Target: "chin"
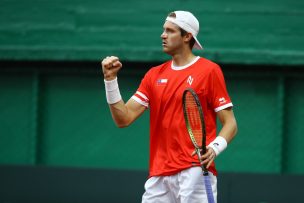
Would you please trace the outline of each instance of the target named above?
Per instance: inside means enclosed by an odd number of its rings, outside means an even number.
[[[165,47],[163,47],[163,52],[167,54],[172,55],[169,53],[171,53],[169,49]]]

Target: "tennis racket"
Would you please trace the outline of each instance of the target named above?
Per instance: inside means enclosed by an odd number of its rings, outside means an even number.
[[[206,153],[206,132],[203,113],[201,105],[198,97],[194,90],[190,88],[188,88],[184,91],[182,99],[184,116],[184,117],[188,133],[193,144],[195,148],[196,153],[198,156],[200,163],[202,162],[201,157],[201,153],[204,154]],[[215,203],[214,199],[211,184],[210,179],[206,165],[201,165],[203,172],[204,181],[207,195],[208,203]]]

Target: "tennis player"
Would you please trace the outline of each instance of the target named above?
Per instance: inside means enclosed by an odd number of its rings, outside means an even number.
[[[117,56],[108,56],[101,61],[106,91],[106,97],[113,119],[119,128],[128,126],[148,109],[150,110],[150,148],[149,177],[145,184],[145,192],[142,198],[142,203],[184,203],[207,202],[206,192],[204,187],[203,174],[199,164],[207,164],[215,200],[217,196],[217,172],[215,167],[214,160],[224,150],[234,137],[237,131],[237,125],[232,108],[233,104],[227,92],[223,74],[220,67],[215,63],[202,57],[193,55],[192,48],[203,49],[197,38],[199,30],[199,22],[192,13],[185,11],[174,11],[167,16],[163,26],[163,31],[161,35],[163,52],[172,56],[172,60],[152,68],[146,73],[134,95],[125,103],[122,99],[118,84],[117,75],[122,66],[122,64]],[[203,162],[199,163],[185,125],[182,107],[182,93],[188,86],[192,88],[199,96],[205,116],[207,139],[207,151],[202,157]],[[222,124],[220,132],[216,136],[216,116]]]

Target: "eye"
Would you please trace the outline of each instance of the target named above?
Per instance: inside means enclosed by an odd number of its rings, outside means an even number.
[[[167,33],[173,33],[175,31],[169,28],[166,29],[164,29],[164,32]]]

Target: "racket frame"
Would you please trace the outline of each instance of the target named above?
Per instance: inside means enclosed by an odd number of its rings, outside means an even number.
[[[183,104],[183,108],[184,116],[186,124],[186,127],[191,140],[195,148],[195,151],[197,155],[200,162],[201,163],[202,162],[201,155],[206,153],[206,131],[204,119],[204,115],[203,113],[201,104],[199,98],[195,92],[192,88],[187,88],[183,93],[183,99],[182,97]],[[200,120],[202,128],[202,146],[199,146],[196,140],[195,139],[189,120],[187,115],[186,97],[186,96],[189,92],[193,97],[198,108]],[[206,167],[206,164],[203,165],[201,164],[202,169],[204,173],[204,175],[208,175],[208,171]]]
[[[209,174],[207,169],[206,164],[202,164],[201,153],[204,154],[206,153],[206,131],[204,119],[204,116],[199,98],[195,92],[192,88],[187,88],[183,93],[182,101],[183,107],[184,116],[186,124],[186,127],[191,140],[195,148],[195,151],[198,157],[203,173],[204,180],[208,203],[215,203]],[[198,108],[200,120],[202,128],[202,146],[200,147],[194,137],[194,135],[187,115],[186,96],[189,92],[193,97]]]

